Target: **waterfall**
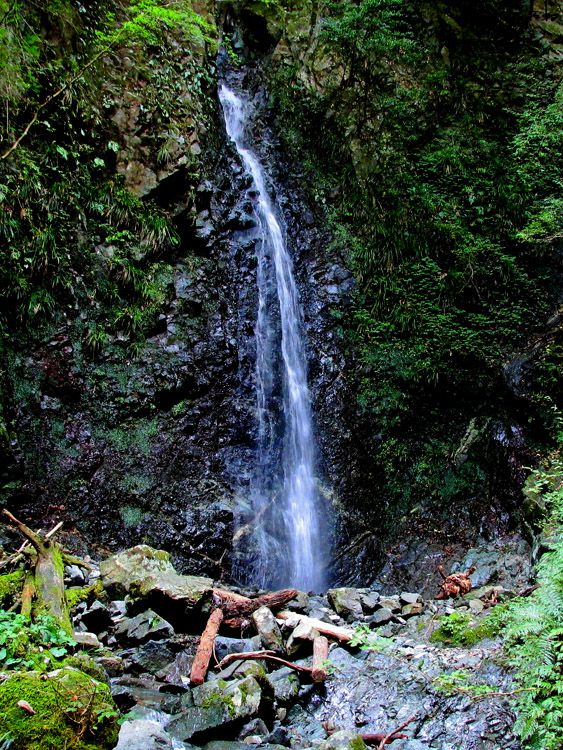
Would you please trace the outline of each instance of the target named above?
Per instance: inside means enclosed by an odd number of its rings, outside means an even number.
[[[291,586],[304,590],[321,591],[325,582],[325,549],[321,505],[315,473],[315,445],[298,295],[290,257],[277,210],[267,188],[265,172],[253,148],[248,126],[253,107],[242,97],[222,84],[219,94],[224,113],[226,130],[254,183],[249,190],[258,227],[257,260],[258,309],[255,327],[256,355],[255,380],[256,384],[257,442],[250,492],[253,554],[246,564],[245,580],[263,587]]]

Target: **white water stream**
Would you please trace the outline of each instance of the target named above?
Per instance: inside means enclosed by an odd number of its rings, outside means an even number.
[[[302,590],[321,591],[324,585],[324,546],[321,531],[320,504],[315,473],[315,445],[298,295],[290,257],[276,209],[266,187],[265,172],[251,146],[248,128],[251,105],[223,84],[219,92],[227,130],[246,169],[253,179],[253,205],[259,227],[257,254],[258,311],[255,329],[256,341],[256,380],[258,440],[253,478],[250,489],[253,518],[253,541],[256,551],[249,582],[263,587],[292,586]],[[284,394],[280,409],[280,393]]]

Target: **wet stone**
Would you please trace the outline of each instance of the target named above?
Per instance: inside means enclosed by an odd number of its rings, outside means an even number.
[[[368,620],[369,624],[373,627],[378,627],[386,624],[390,622],[394,619],[394,615],[391,610],[385,607],[376,611]]]
[[[283,641],[281,631],[271,610],[266,607],[261,607],[252,614],[252,619],[260,637],[262,644],[265,649],[277,651],[283,650]]]
[[[128,641],[137,642],[141,642],[151,639],[157,639],[171,637],[174,633],[172,626],[152,610],[147,610],[132,618],[126,618],[119,622],[115,629],[115,635],[118,639],[122,638]]]
[[[124,722],[120,729],[118,743],[115,750],[172,750],[173,746],[172,738],[165,732],[161,725],[154,721],[139,719]]]
[[[335,732],[326,740],[317,745],[318,750],[368,750],[366,745],[358,734],[352,731],[343,730]]]
[[[343,587],[341,588],[330,589],[327,593],[328,598],[331,605],[339,616],[350,622],[361,620],[363,615],[363,611],[361,601],[361,595],[358,589]]]

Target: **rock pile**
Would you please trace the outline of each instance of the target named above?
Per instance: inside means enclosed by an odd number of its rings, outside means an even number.
[[[471,591],[465,599],[425,602],[416,591],[385,595],[367,588],[333,588],[324,596],[295,592],[290,600],[272,607],[260,606],[239,617],[231,617],[237,602],[276,600],[272,594],[214,588],[211,579],[176,574],[166,553],[142,545],[105,560],[100,567],[104,593],[79,603],[72,612],[79,640],[91,649],[98,664],[107,674],[115,702],[127,716],[120,733],[118,750],[203,747],[207,750],[238,750],[253,745],[267,750],[314,747],[330,750],[366,747],[362,738],[383,737],[407,721],[406,740],[391,738],[409,750],[429,750],[518,748],[510,729],[513,718],[504,698],[494,696],[481,703],[462,691],[447,697],[439,690],[440,679],[453,672],[474,675],[501,693],[510,686],[510,677],[497,663],[500,644],[492,638],[470,648],[444,648],[429,639],[439,625],[439,616],[453,612],[483,619],[492,601],[511,594],[498,585]],[[212,644],[211,664],[202,685],[189,679],[207,621],[220,604],[226,609]],[[313,650],[326,638],[328,655],[313,674]]]

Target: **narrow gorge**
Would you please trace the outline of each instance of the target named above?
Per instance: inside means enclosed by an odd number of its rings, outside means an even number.
[[[330,0],[0,0],[0,254],[0,492],[0,750],[115,750],[284,748],[446,750],[559,750],[562,746],[561,622],[563,618],[561,416],[563,156],[563,5],[557,1],[507,0]]]

